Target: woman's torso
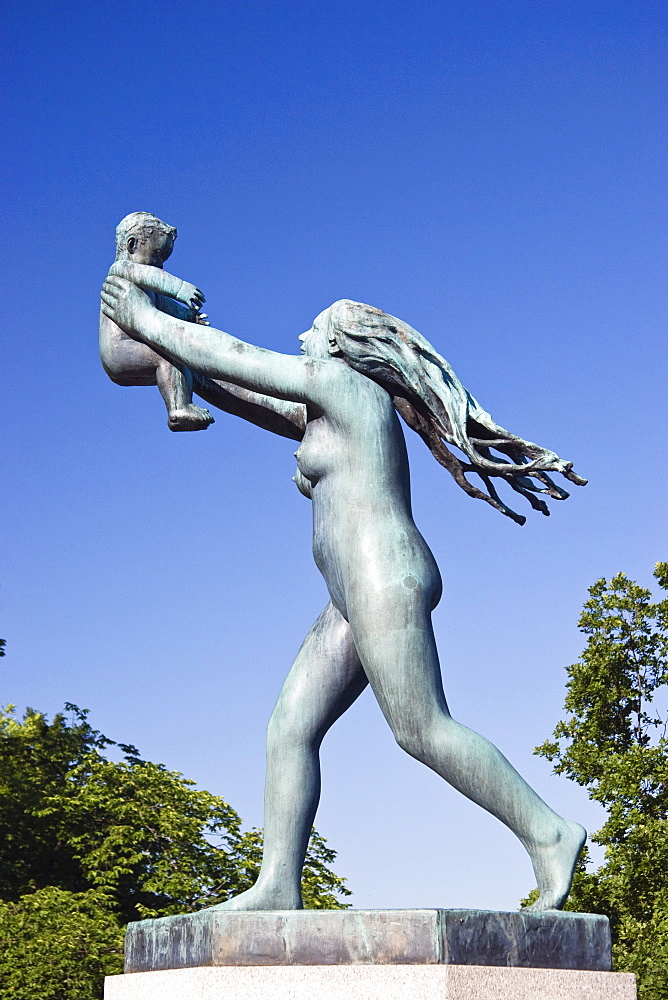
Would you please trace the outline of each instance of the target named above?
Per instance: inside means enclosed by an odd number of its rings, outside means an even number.
[[[350,377],[327,413],[308,406],[307,425],[301,445],[295,454],[298,464],[298,486],[310,494],[313,505],[313,554],[336,607],[347,618],[351,598],[361,593],[372,599],[396,585],[423,592],[432,608],[440,598],[441,580],[434,558],[414,523],[411,511],[409,469],[403,432],[390,397],[379,385],[350,370]]]

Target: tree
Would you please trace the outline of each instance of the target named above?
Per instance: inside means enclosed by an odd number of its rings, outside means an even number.
[[[108,898],[97,889],[75,894],[55,887],[48,887],[24,896],[16,902],[0,902],[0,996],[5,1000],[95,1000],[102,997],[104,976],[123,972],[123,929],[110,907]]]
[[[553,737],[534,751],[555,763],[554,770],[583,786],[608,812],[607,821],[590,839],[605,847],[605,863],[596,871],[587,870],[588,855],[580,859],[567,909],[605,913],[611,920],[615,969],[637,973],[641,1000],[664,1000],[668,993],[668,718],[654,707],[668,695],[668,596],[653,603],[651,592],[618,573],[609,583],[601,578],[591,588],[578,626],[589,638],[580,660],[569,667],[565,707],[569,717],[556,726]],[[654,574],[662,590],[668,590],[668,563],[658,563]]]
[[[0,713],[0,901],[0,950],[10,957],[0,961],[0,996],[20,1000],[83,1000],[100,995],[102,975],[121,970],[120,927],[131,920],[193,911],[222,901],[254,884],[263,852],[261,830],[242,832],[240,816],[220,797],[194,787],[194,783],[160,765],[141,759],[135,746],[116,744],[89,725],[86,712],[69,703],[50,723],[42,713],[29,709],[20,721],[11,709]],[[342,896],[350,895],[344,880],[328,868],[336,855],[313,830],[304,870],[303,893],[307,908],[342,908]],[[59,980],[53,969],[71,966],[71,985],[63,992],[38,992],[29,985],[20,993],[3,975],[22,952],[30,953],[48,982]],[[113,747],[120,760],[109,760],[108,751]]]

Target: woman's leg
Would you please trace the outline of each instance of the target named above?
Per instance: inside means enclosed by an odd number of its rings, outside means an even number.
[[[301,872],[320,793],[319,747],[326,732],[356,699],[368,683],[355,648],[348,623],[330,602],[313,626],[299,651],[284,685],[269,723],[267,734],[267,767],[265,796],[264,852],[260,874],[253,888],[218,906],[224,909],[301,909]]]
[[[486,739],[454,720],[450,714],[446,702],[431,621],[430,609],[418,589],[383,602],[388,605],[369,614],[368,594],[359,602],[348,602],[350,624],[363,667],[384,714],[400,746],[410,754],[430,767],[466,796],[496,816],[516,834],[530,854],[540,893],[535,909],[561,908],[567,898],[575,863],[587,835],[581,825],[565,821],[546,805],[498,750]]]

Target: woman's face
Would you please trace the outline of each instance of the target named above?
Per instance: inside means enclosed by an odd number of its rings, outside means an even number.
[[[301,334],[298,339],[301,341],[301,353],[307,356],[317,358],[326,358],[330,357],[329,341],[326,324],[316,319],[311,329]]]

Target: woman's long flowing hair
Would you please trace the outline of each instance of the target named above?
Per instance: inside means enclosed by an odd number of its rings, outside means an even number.
[[[558,473],[579,486],[587,482],[572,471],[572,463],[560,459],[557,454],[512,434],[499,426],[466,389],[445,359],[412,327],[374,307],[348,300],[339,300],[318,317],[317,323],[327,322],[331,354],[341,356],[349,366],[380,384],[392,397],[395,407],[409,426],[421,436],[438,462],[449,471],[459,486],[470,496],[484,500],[522,525],[526,519],[509,508],[500,498],[492,482],[493,478],[502,478],[515,491],[525,497],[534,509],[549,515],[547,503],[535,494],[544,494],[555,499],[566,499],[569,494],[553,482],[548,473]],[[484,491],[468,481],[467,473],[477,473],[485,487]],[[467,459],[458,458],[446,445],[455,446]]]

